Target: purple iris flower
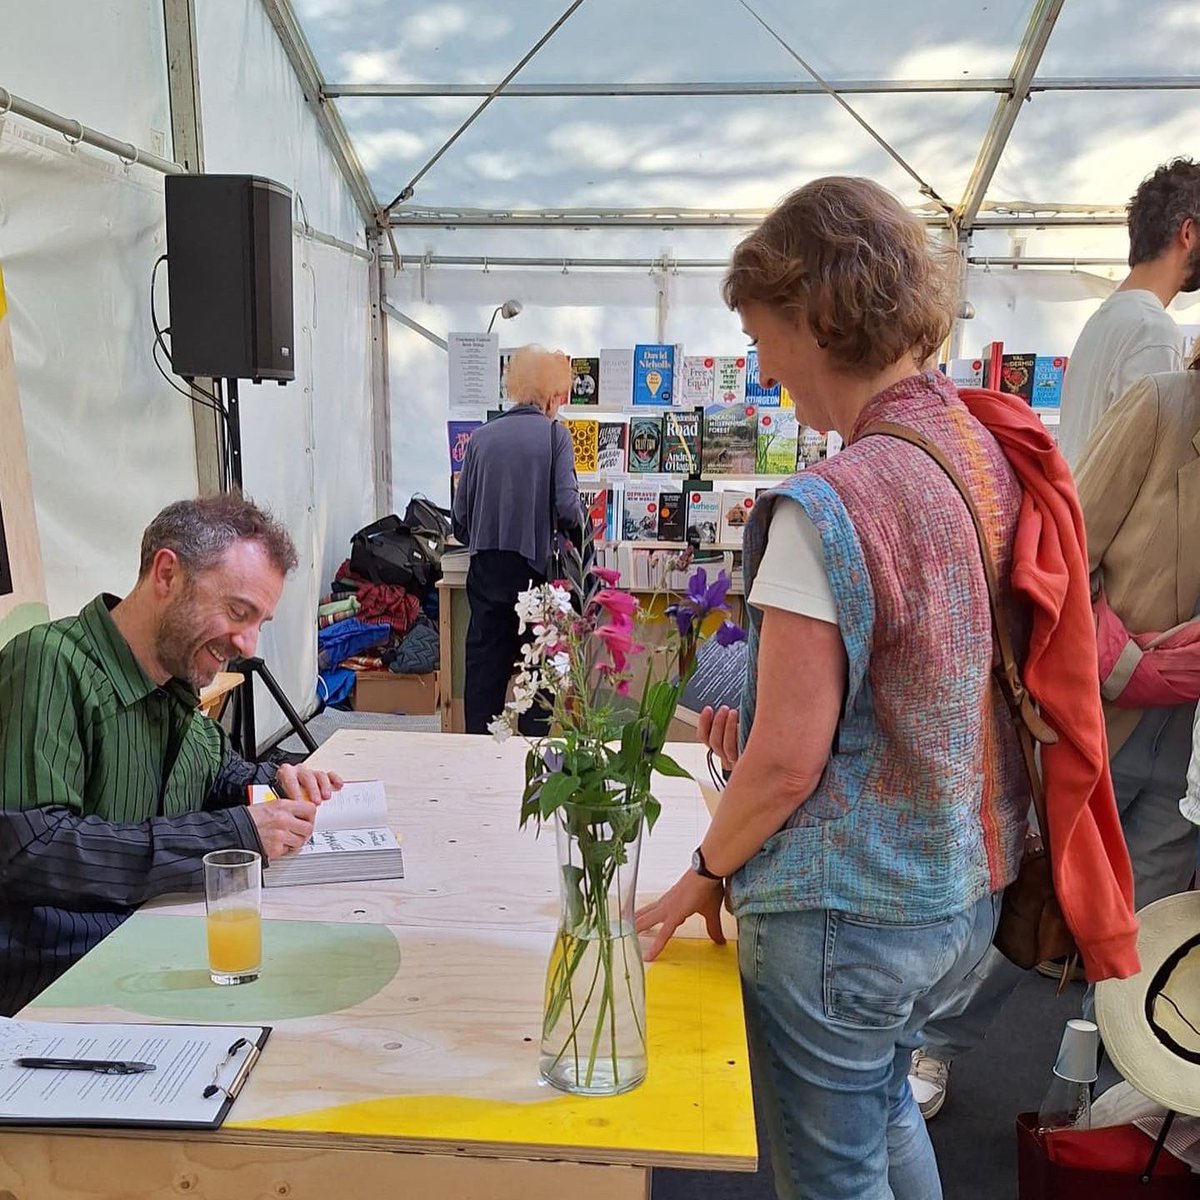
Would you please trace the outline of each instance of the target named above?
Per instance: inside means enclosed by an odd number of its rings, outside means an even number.
[[[745,640],[747,636],[745,630],[729,621],[723,621],[714,634],[716,642],[723,647],[727,647],[735,643]]]
[[[698,625],[712,611],[726,610],[726,596],[732,580],[723,569],[714,582],[708,583],[706,570],[700,567],[689,577],[687,593],[678,603],[668,606],[665,611],[666,615],[674,620],[681,636],[687,635],[694,625]]]

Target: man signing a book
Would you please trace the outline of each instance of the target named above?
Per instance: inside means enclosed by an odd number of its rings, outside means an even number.
[[[74,616],[23,632],[0,650],[0,1015],[16,1012],[153,896],[202,886],[202,857],[211,850],[239,848],[260,851],[266,861],[296,850],[310,838],[317,806],[342,784],[337,776],[302,768],[249,763],[232,750],[223,728],[198,711],[198,693],[232,657],[253,655],[262,625],[271,618],[297,554],[289,534],[268,514],[237,494],[172,503],[152,521],[143,534],[138,581],[124,600],[103,593]],[[277,803],[247,806],[248,786],[270,783],[283,796]]]

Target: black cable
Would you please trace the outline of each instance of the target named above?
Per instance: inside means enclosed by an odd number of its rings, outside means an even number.
[[[186,390],[178,386],[168,375],[158,360],[156,352],[159,347],[173,369],[173,357],[164,339],[164,334],[170,331],[161,328],[157,322],[155,293],[157,273],[160,266],[169,259],[165,254],[159,256],[153,267],[150,289],[150,312],[155,338],[152,354],[156,366],[165,379],[176,391],[190,399],[221,414],[224,420],[228,420],[226,410],[218,397],[195,384],[191,384],[193,391]]]

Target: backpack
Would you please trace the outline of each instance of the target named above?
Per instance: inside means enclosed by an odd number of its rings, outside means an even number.
[[[356,575],[372,583],[399,586],[414,592],[427,590],[440,576],[440,562],[445,539],[442,533],[412,528],[395,514],[391,514],[359,530],[351,539],[350,568]]]

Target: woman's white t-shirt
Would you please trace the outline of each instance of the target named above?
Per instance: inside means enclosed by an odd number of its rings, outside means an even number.
[[[749,597],[749,602],[759,608],[772,607],[837,625],[836,605],[823,555],[820,534],[800,505],[793,502],[779,502],[775,506],[769,527],[767,546],[760,563]]]

